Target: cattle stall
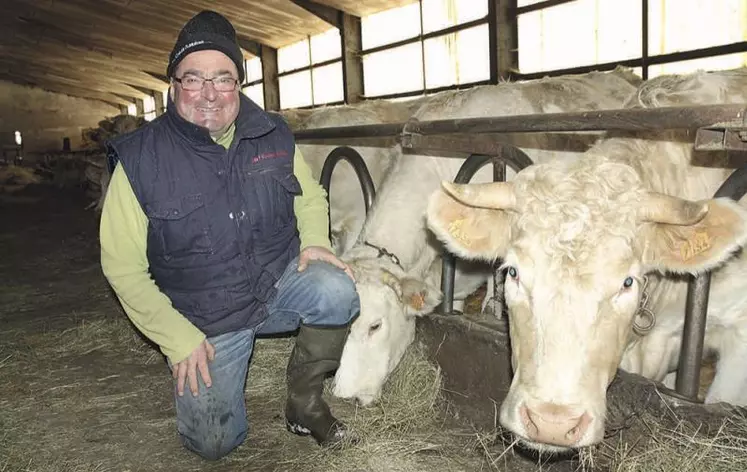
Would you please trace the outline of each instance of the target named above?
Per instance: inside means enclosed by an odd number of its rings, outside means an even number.
[[[493,166],[493,181],[505,181],[507,168],[518,171],[534,163],[521,149],[502,140],[506,133],[590,131],[635,131],[685,129],[697,129],[694,146],[699,166],[736,169],[715,193],[714,198],[727,197],[737,201],[747,193],[747,104],[735,104],[645,109],[625,109],[575,113],[560,113],[430,121],[411,120],[401,123],[307,129],[295,133],[298,142],[341,143],[354,138],[379,139],[392,136],[406,150],[452,151],[469,154],[455,178],[454,183],[467,183],[480,168],[489,164]],[[473,319],[453,309],[454,280],[456,256],[444,249],[441,278],[442,302],[432,314],[418,319],[417,336],[427,347],[430,357],[444,371],[446,391],[461,415],[474,425],[489,430],[495,427],[496,409],[508,391],[512,376],[507,316],[499,297],[495,297],[495,319]],[[637,415],[636,409],[662,410],[675,408],[680,412],[697,417],[712,416],[718,418],[732,411],[731,407],[704,405],[699,395],[711,274],[707,272],[689,279],[682,342],[674,389],[620,370],[608,391],[609,398],[630,396],[639,400],[622,400],[613,406],[611,416]],[[352,164],[361,185],[367,212],[375,196],[375,189],[362,159],[353,147],[340,145],[328,156],[320,183],[329,191],[330,179],[336,163],[344,160]],[[645,294],[640,308],[648,315],[647,325],[632,328],[643,337],[656,323],[656,315],[646,308]],[[504,273],[495,272],[492,282],[496,293],[502,288]],[[636,404],[644,396],[648,401]]]

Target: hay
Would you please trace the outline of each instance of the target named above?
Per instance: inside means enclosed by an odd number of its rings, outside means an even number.
[[[306,443],[302,455],[296,451],[284,451],[282,460],[273,464],[273,470],[338,471],[445,471],[474,470],[483,459],[471,449],[471,437],[462,431],[446,427],[439,411],[441,396],[441,372],[426,360],[424,350],[418,343],[410,348],[384,388],[380,401],[372,407],[362,408],[352,403],[329,397],[331,382],[326,384],[325,393],[335,414],[349,425],[361,439],[359,443],[332,450],[309,446],[309,439],[300,439]],[[261,406],[281,413],[285,397],[284,372],[293,343],[292,339],[257,340],[255,355],[248,377],[247,396],[250,411]],[[263,449],[263,441],[276,444],[278,440],[270,437],[278,434],[277,425],[255,424],[260,429],[252,440],[254,449]],[[233,464],[244,463],[242,459],[236,458]]]
[[[583,451],[582,455],[585,468],[592,470],[607,470],[617,472],[673,471],[680,472],[744,472],[747,468],[747,417],[742,413],[736,413],[732,416],[725,418],[716,432],[708,432],[705,427],[686,418],[674,418],[677,423],[672,426],[672,418],[658,418],[646,413],[639,419],[648,431],[646,436],[640,437],[638,441],[632,444],[615,438],[606,441],[594,448]]]
[[[41,182],[41,178],[34,173],[33,169],[14,165],[7,166],[0,166],[0,193],[13,193],[22,189],[31,184],[37,184]]]

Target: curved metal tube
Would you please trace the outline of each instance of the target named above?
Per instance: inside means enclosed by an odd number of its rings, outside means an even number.
[[[475,174],[485,165],[492,162],[494,166],[494,181],[500,181],[505,180],[505,165],[507,164],[517,172],[533,164],[533,160],[525,153],[516,146],[500,144],[500,154],[494,157],[477,154],[470,155],[465,161],[458,172],[454,180],[455,183],[468,183]],[[440,312],[447,315],[456,314],[453,309],[456,257],[445,249],[442,254],[442,265],[441,288],[443,296],[440,308]]]
[[[675,392],[666,392],[696,403],[700,384],[700,371],[704,347],[704,338],[706,329],[711,273],[707,272],[691,279],[688,285],[685,319],[683,330],[682,344],[676,378]],[[728,197],[738,201],[747,193],[747,167],[742,167],[733,172],[714,194],[714,198]]]
[[[327,157],[323,166],[320,177],[320,183],[327,193],[328,199],[332,174],[335,167],[339,161],[344,160],[350,163],[354,170],[358,178],[363,194],[366,213],[367,215],[375,197],[375,186],[366,164],[361,155],[354,149],[347,146],[340,146],[331,151]]]
[[[331,206],[330,197],[330,187],[332,174],[337,163],[344,160],[351,164],[358,178],[362,190],[366,215],[367,215],[375,197],[375,186],[366,164],[361,155],[353,148],[346,146],[341,146],[332,150],[327,157],[324,163],[321,173],[319,182],[323,187],[327,195],[328,206]],[[331,219],[330,221],[329,233],[331,237]]]

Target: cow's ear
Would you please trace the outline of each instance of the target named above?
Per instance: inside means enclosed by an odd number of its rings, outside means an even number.
[[[442,296],[441,290],[427,282],[408,276],[406,276],[400,280],[401,294],[401,299],[406,309],[406,314],[416,316],[431,313],[437,305],[441,302]]]
[[[643,262],[648,270],[667,271],[682,273],[698,274],[716,268],[747,242],[747,210],[736,202],[726,197],[699,202],[685,202],[691,205],[696,204],[702,205],[704,216],[696,221],[679,224],[664,223],[650,220],[642,226],[639,242]]]
[[[427,220],[428,226],[439,240],[443,242],[449,251],[464,259],[481,259],[489,261],[493,261],[504,256],[507,250],[511,235],[511,224],[515,215],[515,211],[499,208],[495,209],[474,206],[463,203],[448,192],[443,189],[439,189],[431,195],[427,211]]]

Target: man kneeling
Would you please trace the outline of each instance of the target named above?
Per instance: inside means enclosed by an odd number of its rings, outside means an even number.
[[[313,436],[321,445],[336,445],[354,435],[334,417],[322,397],[323,379],[337,368],[350,323],[360,306],[350,268],[334,256],[329,245],[327,204],[324,190],[315,182],[293,139],[292,132],[281,118],[268,114],[239,91],[244,78],[243,58],[231,22],[215,12],[203,11],[187,22],[179,34],[167,67],[170,89],[166,112],[146,125],[109,143],[109,163],[114,166],[101,217],[100,232],[102,269],[135,327],[159,346],[168,359],[175,381],[175,397],[178,432],[184,445],[206,459],[220,459],[244,441],[248,431],[244,394],[247,371],[256,335],[300,330],[287,369],[286,427],[294,433]]]

